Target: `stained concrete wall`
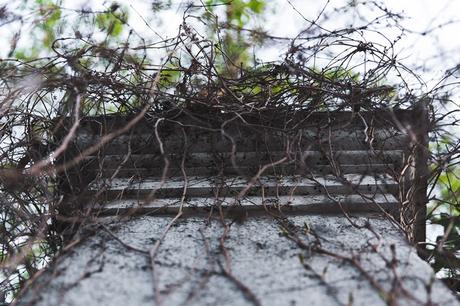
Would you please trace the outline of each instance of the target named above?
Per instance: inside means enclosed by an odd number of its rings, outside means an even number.
[[[81,241],[61,256],[23,292],[19,305],[85,305],[322,305],[415,305],[460,305],[453,294],[436,278],[428,263],[420,259],[392,218],[400,218],[401,196],[407,194],[400,184],[413,186],[413,178],[399,177],[411,145],[411,137],[396,127],[415,121],[410,110],[380,116],[365,114],[359,118],[353,113],[315,114],[298,128],[296,141],[292,142],[293,134],[270,128],[262,129],[259,115],[252,125],[244,126],[238,120],[226,126],[224,138],[221,129],[212,130],[187,129],[187,141],[181,138],[183,125],[165,124],[159,131],[165,154],[160,153],[158,141],[153,135],[153,123],[146,120],[138,124],[130,134],[121,136],[83,160],[77,167],[66,172],[62,189],[67,194],[59,211],[71,218],[92,206],[93,229],[77,236]],[[61,162],[71,160],[84,149],[100,141],[101,136],[122,126],[128,118],[104,118],[81,123],[75,142]],[[263,121],[272,128],[280,114],[273,113]],[[162,177],[166,157],[169,167],[166,177]],[[95,219],[97,214],[105,216],[106,225]],[[172,223],[175,214],[183,211],[183,217]],[[129,220],[120,221],[120,215],[131,215]],[[369,138],[369,123],[376,127]],[[256,175],[261,168],[266,169],[263,176]],[[203,120],[186,126],[202,125]],[[230,219],[219,219],[220,212]],[[334,124],[325,127],[330,118]],[[352,218],[345,212],[358,214]],[[290,130],[281,122],[280,128]],[[393,123],[394,115],[399,125]]]
[[[58,305],[76,306],[109,305],[114,306],[137,305],[353,305],[373,306],[384,305],[460,305],[454,296],[434,275],[429,265],[418,257],[414,249],[407,244],[401,231],[387,219],[373,215],[362,215],[349,220],[343,216],[319,215],[292,216],[280,221],[268,216],[250,217],[242,223],[233,222],[224,243],[228,257],[226,261],[220,241],[225,229],[220,220],[195,217],[180,219],[170,229],[155,256],[153,269],[149,252],[164,232],[172,217],[141,217],[107,226],[110,230],[99,227],[95,234],[74,247],[55,261],[44,275],[38,278],[20,300],[19,305],[49,306]],[[223,273],[228,262],[231,274]],[[301,241],[294,242],[291,235],[296,236]],[[367,223],[367,229],[358,227]]]

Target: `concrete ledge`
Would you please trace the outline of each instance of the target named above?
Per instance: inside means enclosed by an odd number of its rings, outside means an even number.
[[[155,215],[160,215],[177,214],[181,208],[185,216],[191,216],[201,214],[208,214],[212,211],[217,212],[222,208],[225,213],[234,214],[238,212],[242,214],[264,213],[268,211],[281,212],[286,214],[299,213],[340,214],[344,211],[351,213],[358,212],[362,213],[373,212],[387,212],[393,214],[398,211],[398,201],[392,194],[365,194],[363,195],[336,195],[329,197],[324,195],[308,196],[280,196],[277,198],[245,197],[244,199],[237,201],[233,198],[220,198],[217,200],[210,198],[189,198],[183,203],[177,199],[173,199],[163,198],[145,202],[140,199],[127,199],[110,201],[95,208],[99,216],[114,215],[138,215],[142,214]]]
[[[330,165],[331,161],[341,164],[356,165],[367,165],[371,168],[373,164],[401,164],[404,152],[400,150],[372,151],[353,151],[349,150],[335,151],[332,155],[328,152],[324,152],[307,150],[299,152],[294,152],[288,157],[292,160],[287,160],[286,165],[290,161],[300,163],[313,168],[318,165]],[[186,168],[207,165],[210,167],[233,167],[232,158],[234,159],[237,166],[242,167],[248,166],[257,167],[263,166],[286,157],[286,152],[276,151],[271,152],[236,152],[234,155],[229,152],[215,153],[210,152],[206,153],[189,152],[185,157],[185,164]],[[116,168],[121,165],[125,168],[161,168],[164,164],[164,157],[160,154],[139,154],[125,155],[122,154],[118,155],[106,155],[102,158],[95,156],[86,157],[83,161],[87,166],[92,166],[98,169],[99,163],[104,168]],[[180,166],[183,156],[182,152],[167,155],[168,160],[176,167]]]
[[[262,194],[267,196],[280,195],[312,195],[329,193],[333,195],[341,194],[368,193],[398,193],[398,184],[388,175],[377,176],[356,174],[345,174],[343,180],[332,175],[308,178],[299,176],[285,176],[281,177],[269,176],[262,177],[247,191],[247,195]],[[111,180],[101,180],[96,182],[89,187],[89,191],[96,193],[103,189],[107,199],[113,199],[119,197],[139,197],[153,195],[164,197],[181,197],[184,191],[185,182],[183,176],[182,177],[168,178],[163,182],[160,178],[148,178],[139,180],[127,178],[115,178]],[[235,195],[247,188],[250,178],[234,177],[187,177],[186,196],[191,197],[215,197],[216,193],[220,196],[226,196]]]

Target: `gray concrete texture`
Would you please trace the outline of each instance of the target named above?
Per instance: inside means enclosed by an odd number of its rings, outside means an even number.
[[[414,249],[408,245],[401,231],[389,220],[376,215],[363,214],[348,219],[343,216],[321,215],[290,216],[280,221],[268,216],[251,216],[242,223],[226,220],[230,225],[223,249],[220,242],[225,229],[220,219],[209,219],[202,217],[191,217],[177,220],[165,236],[154,258],[149,255],[149,251],[162,236],[173,217],[144,216],[120,222],[107,223],[107,227],[99,227],[94,234],[65,254],[57,258],[47,271],[25,293],[18,305],[50,306],[55,305],[109,305],[114,306],[137,305],[322,305],[401,305],[460,305],[454,296],[434,275],[428,264],[418,257]],[[359,228],[367,223],[367,228]]]
[[[145,120],[139,123],[129,135],[120,136],[100,151],[86,157],[82,164],[70,173],[69,190],[75,190],[79,211],[62,208],[71,218],[93,206],[95,225],[74,239],[86,238],[56,258],[49,268],[30,285],[18,302],[20,306],[165,305],[258,305],[377,306],[460,305],[459,301],[435,276],[428,263],[423,261],[406,240],[405,235],[390,218],[400,216],[401,182],[422,191],[426,184],[415,186],[412,178],[418,176],[417,167],[405,169],[405,177],[398,179],[413,139],[391,123],[396,115],[399,125],[410,126],[415,118],[411,111],[401,111],[384,116],[369,114],[358,117],[346,112],[334,115],[331,126],[325,129],[324,122],[330,122],[329,113],[313,114],[301,127],[284,163],[273,165],[246,190],[251,179],[259,170],[286,156],[286,147],[294,135],[242,125],[238,120],[226,126],[226,134],[232,135],[233,142],[217,131],[188,130],[186,154],[181,125],[165,124],[160,131],[165,154],[160,154],[152,123]],[[81,124],[72,153],[79,155],[82,149],[98,142],[103,134],[125,124],[126,117],[105,117],[100,120],[89,119]],[[284,120],[277,112],[265,119],[272,126],[276,120],[285,129]],[[364,120],[376,123],[371,142]],[[166,180],[161,179],[166,155],[170,163]],[[198,124],[189,118],[183,118],[189,127]],[[185,214],[173,223],[174,215],[181,211]],[[221,209],[229,219],[217,218]],[[423,169],[427,161],[418,157]],[[181,173],[183,160],[187,178]],[[357,216],[350,218],[344,211]],[[234,143],[237,151],[232,155]]]

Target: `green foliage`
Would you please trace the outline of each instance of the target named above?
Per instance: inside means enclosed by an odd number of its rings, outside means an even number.
[[[433,260],[432,265],[436,272],[441,271],[441,270],[451,278],[456,278],[460,277],[460,259],[457,252],[460,250],[460,218],[458,216],[453,216],[448,213],[442,213],[430,219],[432,223],[443,226],[444,230],[444,234],[437,237],[436,244],[437,242],[437,247],[433,251]]]
[[[51,51],[53,42],[56,40],[57,35],[61,33],[62,13],[60,6],[61,1],[45,0],[36,0],[32,5],[32,10],[37,11],[36,18],[37,26],[33,28],[30,34],[33,42],[29,47],[16,50],[13,54],[13,57],[25,61],[32,60],[38,58],[42,53]]]
[[[439,198],[430,203],[430,209],[428,215],[429,220],[432,224],[436,224],[442,226],[442,234],[436,238],[436,245],[430,249],[432,266],[437,272],[440,271],[446,280],[454,280],[460,278],[460,204],[459,200],[460,196],[460,167],[454,164],[444,168],[440,167],[432,166],[432,172],[441,171],[436,182]],[[430,149],[434,152],[443,156],[449,156],[455,145],[454,136],[448,133],[438,136],[436,143],[430,144]],[[446,283],[455,287],[455,285],[448,281]]]
[[[127,21],[128,15],[125,10],[121,9],[115,2],[111,6],[109,11],[97,14],[95,21],[97,26],[99,30],[106,32],[108,36],[119,37],[122,32],[123,28]]]
[[[321,74],[326,80],[333,81],[350,81],[354,83],[358,83],[359,82],[360,74],[351,70],[352,69],[346,69],[342,67],[331,67],[333,68],[328,68],[320,70],[316,69],[314,69],[316,72]]]
[[[235,0],[231,1],[221,0],[207,0],[206,5],[209,10],[213,11],[216,6],[222,5],[226,5],[226,22],[240,27],[244,27],[249,22],[252,15],[255,14],[259,15],[264,13],[266,5],[265,1],[259,0]]]
[[[168,64],[160,73],[159,87],[160,86],[164,88],[169,88],[174,85],[180,80],[181,74],[179,67],[172,64]]]
[[[61,8],[61,0],[35,0],[31,5],[31,10],[37,12],[35,17],[37,25],[30,33],[30,38],[33,42],[26,48],[20,48],[13,53],[13,57],[25,61],[33,60],[42,56],[47,52],[52,52],[52,47],[57,37],[59,37],[64,33],[73,33],[74,26],[82,30],[75,31],[77,38],[81,38],[81,31],[94,31],[91,35],[93,38],[96,30],[106,34],[107,43],[111,42],[118,43],[129,16],[126,9],[115,2],[105,11],[96,13],[94,19],[93,30],[86,21],[82,27],[79,20],[74,20],[75,24],[66,19]]]
[[[172,1],[170,0],[153,0],[151,3],[151,7],[153,12],[158,12],[162,10],[168,9],[171,7]]]
[[[44,48],[51,49],[51,46],[55,39],[58,31],[57,27],[59,22],[61,18],[61,9],[55,4],[50,0],[44,1],[46,0],[37,0],[37,2],[40,6],[40,15],[42,15],[43,19],[39,26],[43,32],[44,36],[42,40],[43,46]]]
[[[448,203],[458,203],[457,200],[460,194],[460,169],[455,167],[453,168],[449,168],[440,175],[438,180],[438,184],[441,190],[441,198]],[[452,215],[459,215],[459,206],[455,205],[450,205],[446,208],[448,208]]]
[[[206,4],[208,11],[204,15],[210,19],[209,12],[215,13],[217,7],[224,5],[226,10],[225,11],[224,25],[225,31],[222,40],[218,42],[217,46],[221,52],[216,59],[216,65],[220,73],[227,77],[234,78],[238,77],[241,67],[246,67],[250,64],[250,47],[253,42],[260,44],[264,42],[261,37],[254,35],[253,36],[243,35],[242,30],[248,26],[252,18],[261,17],[265,11],[266,5],[265,1],[259,0],[235,0],[230,2],[223,0],[207,0]],[[221,25],[215,24],[209,28],[211,33],[216,31]]]

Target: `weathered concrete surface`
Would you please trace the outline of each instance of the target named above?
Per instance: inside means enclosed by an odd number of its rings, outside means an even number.
[[[302,176],[285,176],[280,178],[273,176],[261,176],[245,194],[255,194],[262,196],[261,192],[262,188],[265,195],[277,195],[281,194],[296,195],[302,195],[323,194],[327,192],[331,194],[352,194],[357,192],[366,193],[374,193],[389,192],[398,193],[398,184],[387,174],[376,175],[346,174],[340,179],[331,175],[307,178]],[[149,178],[138,180],[131,178],[115,178],[111,180],[100,181],[90,187],[91,192],[98,193],[102,188],[106,188],[105,194],[109,198],[116,198],[130,196],[138,197],[148,195],[154,192],[161,197],[181,197],[185,185],[183,176],[163,180],[159,178]],[[247,188],[249,179],[237,176],[224,178],[195,176],[187,178],[187,196],[202,197],[213,197],[218,187],[220,196],[228,194],[237,194]]]
[[[129,134],[120,136],[84,159],[77,167],[66,172],[62,189],[67,194],[59,211],[68,218],[94,207],[92,218],[110,215],[115,220],[112,225],[99,226],[94,234],[55,260],[47,272],[37,278],[20,300],[19,305],[85,305],[319,305],[408,305],[460,305],[451,292],[437,280],[428,264],[420,259],[404,239],[404,235],[384,215],[400,216],[400,203],[410,199],[399,196],[408,194],[402,186],[413,186],[417,172],[410,167],[403,170],[405,160],[414,150],[413,138],[398,126],[413,126],[415,112],[396,111],[386,114],[363,113],[359,117],[353,112],[306,114],[299,113],[288,120],[277,111],[264,115],[249,116],[243,120],[229,120],[233,114],[201,119],[185,116],[179,126],[175,114],[173,121],[159,125],[147,119],[139,122]],[[62,157],[62,162],[73,160],[83,149],[95,144],[106,134],[126,125],[128,117],[105,117],[82,120],[73,144]],[[179,210],[185,214],[172,227],[167,227]],[[229,215],[225,227],[218,217],[220,213]],[[162,244],[155,254],[149,253],[160,240]],[[418,158],[419,167],[427,167],[426,159]],[[290,214],[285,220],[268,214]],[[344,212],[360,214],[360,218],[349,218]],[[130,214],[131,219],[120,221],[121,215]],[[216,129],[193,128],[207,125]],[[368,212],[381,212],[379,217]]]
[[[250,217],[243,223],[233,222],[224,244],[229,255],[227,262],[219,242],[224,230],[220,220],[197,217],[181,219],[169,230],[154,259],[155,264],[153,270],[148,252],[162,235],[172,217],[140,217],[110,226],[112,234],[102,228],[89,238],[52,264],[48,271],[33,284],[20,301],[19,305],[51,306],[56,305],[109,305],[113,306],[138,305],[269,305],[403,305],[460,305],[451,292],[436,280],[429,265],[418,257],[415,252],[405,241],[401,232],[389,221],[380,217],[368,215],[348,220],[343,216],[306,215],[288,217],[288,221],[283,221],[285,229],[271,217]],[[286,223],[288,233],[294,233],[304,243],[303,248],[286,236]],[[222,271],[228,262],[236,281]],[[369,221],[371,230],[353,226],[350,221],[362,225]],[[398,303],[391,304],[392,296]],[[131,247],[147,252],[134,251]]]
[[[285,213],[319,213],[325,214],[329,213],[342,214],[343,211],[350,212],[381,212],[385,211],[397,215],[399,204],[397,199],[391,194],[377,194],[347,195],[310,195],[306,196],[286,195],[275,197],[248,196],[238,201],[231,197],[227,197],[219,198],[218,202],[221,209],[231,210],[237,208],[246,212],[263,212],[266,210],[272,210],[281,211]],[[176,198],[169,198],[155,199],[151,201],[145,201],[145,199],[121,199],[102,203],[95,209],[100,215],[149,214],[155,213],[155,215],[168,214],[177,214],[180,210],[185,214],[190,215],[207,214],[211,211],[216,208],[216,199],[212,198],[206,198],[192,197],[183,200]]]

